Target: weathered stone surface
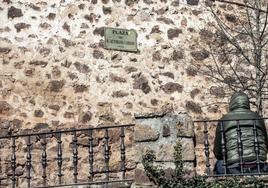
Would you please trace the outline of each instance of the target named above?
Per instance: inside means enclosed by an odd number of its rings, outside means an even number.
[[[127,66],[123,69],[128,73],[136,72],[138,69],[134,67],[130,66]]]
[[[167,83],[166,84],[162,86],[162,88],[164,92],[169,94],[173,93],[177,91],[177,92],[181,93],[183,89],[183,86],[177,83],[169,82]]]
[[[157,140],[159,138],[160,134],[159,132],[151,128],[147,125],[137,124],[135,127],[135,129],[134,140],[138,142],[142,142],[153,141]]]
[[[31,61],[30,60],[29,65],[33,65],[37,66],[46,67],[48,63],[49,62],[38,60],[33,60],[35,61]]]
[[[66,111],[68,112],[65,112],[63,116],[65,116],[63,117],[69,119],[74,118],[74,113],[70,112]]]
[[[184,54],[182,50],[178,51],[179,50],[174,50],[172,56],[172,60],[177,61],[178,61],[184,58]]]
[[[135,178],[135,184],[137,185],[148,186],[153,187],[151,186],[156,185],[154,183],[150,181],[150,180],[146,174],[144,170],[145,169],[141,169],[137,168],[136,170],[135,168],[135,175],[134,180]]]
[[[182,138],[181,142],[182,144],[182,160],[187,161],[194,161],[195,159],[195,155],[194,151],[195,153],[194,143],[192,139],[186,138]]]
[[[227,21],[234,23],[237,21],[237,17],[235,15],[231,14],[225,14],[225,17]]]
[[[89,122],[92,118],[93,114],[89,111],[86,112],[81,114],[79,118],[79,122],[84,123],[85,123]]]
[[[80,93],[88,91],[88,86],[82,84],[82,85],[75,84],[73,87],[75,92],[76,93]]]
[[[50,126],[46,123],[37,123],[34,128],[35,131],[40,131],[47,130],[49,127]]]
[[[161,55],[160,51],[157,51],[153,53],[152,58],[153,61],[160,61],[161,59]]]
[[[176,126],[178,134],[177,136],[180,137],[191,137],[193,138],[195,133],[194,132],[194,125],[192,121],[191,117],[185,116],[183,120],[179,122],[177,122]]]
[[[49,20],[54,20],[56,18],[56,14],[54,13],[49,13],[47,17]]]
[[[63,38],[62,41],[64,43],[65,47],[75,46],[75,43],[70,40]]]
[[[70,25],[69,25],[65,22],[62,27],[63,29],[69,32],[71,32],[70,29]]]
[[[78,62],[75,62],[74,65],[77,70],[81,73],[88,73],[92,70],[89,68],[90,67],[85,64],[82,64]]]
[[[11,6],[8,10],[8,18],[12,18],[12,19],[16,17],[22,17],[23,16],[22,11],[21,9],[17,8],[16,8],[13,6]]]
[[[192,90],[190,94],[191,98],[193,98],[194,100],[195,96],[196,96],[201,92],[200,89],[196,88]]]
[[[171,143],[167,143],[163,144],[160,144],[158,150],[156,150],[156,157],[157,161],[174,161],[174,142],[173,144]]]
[[[191,66],[190,66],[186,68],[186,72],[188,76],[196,76],[198,72],[198,70],[197,69]]]
[[[44,112],[43,111],[39,109],[40,110],[35,110],[34,112],[34,116],[37,117],[43,117],[44,116]]]
[[[94,35],[99,35],[103,37],[104,35],[104,27],[99,27],[101,28],[95,28],[93,32]]]
[[[26,29],[30,27],[31,25],[30,24],[22,23],[19,23],[15,24],[14,28],[15,27],[17,32],[19,32],[23,29]]]
[[[0,115],[10,115],[12,113],[13,109],[13,108],[10,104],[5,101],[0,101]]]
[[[96,59],[103,59],[104,57],[103,52],[99,50],[94,50],[93,53],[93,57]]]
[[[187,4],[192,5],[198,5],[199,1],[200,0],[187,0]]]
[[[223,87],[212,86],[210,89],[210,94],[220,98],[223,98],[225,96],[225,92]]]
[[[150,86],[149,85],[148,80],[142,75],[137,75],[134,80],[133,87],[134,89],[138,89],[142,90],[145,94],[148,94],[151,90]]]
[[[132,5],[139,2],[139,0],[125,0],[125,4],[129,6],[133,6]]]
[[[199,66],[203,65],[202,58],[207,64],[212,60],[203,52],[211,42],[218,41],[224,46],[227,41],[225,37],[219,33],[213,33],[215,24],[210,14],[202,8],[206,5],[204,1],[199,1],[197,6],[192,6],[196,1],[162,0],[158,1],[150,0],[108,0],[66,1],[27,1],[3,0],[0,4],[0,15],[2,23],[0,27],[0,100],[5,101],[11,106],[11,110],[3,111],[0,116],[8,122],[7,129],[1,124],[1,132],[6,136],[11,128],[16,133],[33,131],[37,123],[47,123],[51,129],[85,128],[89,126],[122,124],[134,122],[133,117],[135,113],[158,113],[187,110],[195,119],[207,117],[215,119],[227,110],[223,105],[207,107],[211,99],[207,94],[215,96],[219,94],[210,87],[214,85],[199,71]],[[138,34],[138,51],[134,53],[104,49],[104,27],[113,27],[136,30]],[[150,141],[149,147],[158,150],[162,143],[161,139],[168,143],[177,139],[176,121],[171,121],[168,117],[162,125],[170,125],[170,136],[164,137],[165,128],[160,126],[160,121],[156,121],[156,116],[152,115],[154,123],[151,127],[160,133],[157,141]],[[231,11],[231,6],[225,6],[219,11],[226,22],[232,24],[236,23]],[[99,145],[93,148],[96,153],[96,165],[103,157],[103,135],[99,134]],[[86,135],[84,139],[84,146],[79,147],[79,165],[87,163]],[[118,133],[111,133],[111,152],[118,157],[118,153],[114,151],[118,146]],[[137,157],[131,148],[131,152],[127,151],[127,156],[129,168],[134,168]],[[64,142],[69,144],[63,144],[64,155],[72,151],[69,142],[72,136],[63,137]],[[54,136],[48,145],[49,151],[55,152],[57,144]],[[38,155],[38,165],[40,161],[39,151],[41,147],[39,140],[34,147],[34,154]],[[125,138],[130,148],[133,143],[133,135],[129,132]],[[64,166],[64,177],[71,177],[72,169]],[[112,156],[111,163],[115,170],[119,159]],[[14,116],[21,121],[19,128],[15,128]],[[216,103],[224,99],[220,97],[213,97]],[[87,174],[88,169],[81,168],[81,178],[83,173]],[[33,169],[31,176],[35,177],[34,172],[40,173],[38,169]],[[18,139],[18,152],[22,148]],[[68,159],[71,165],[71,156],[65,155]],[[2,179],[1,183],[5,188],[11,185],[5,185]],[[224,61],[223,57],[219,59],[220,63]],[[28,185],[19,184],[22,188]],[[188,100],[193,102],[186,105]],[[228,78],[228,83],[233,80]],[[238,11],[235,7],[232,11]],[[202,52],[195,54],[190,52]],[[128,171],[128,175],[134,172]],[[119,175],[113,172],[113,176]],[[56,169],[52,166],[51,171]],[[168,84],[173,83],[180,85]]]
[[[116,82],[125,83],[126,81],[126,79],[121,77],[114,74],[110,74],[110,79],[112,82]]]
[[[3,54],[7,54],[12,50],[10,48],[6,47],[0,47],[0,54],[3,53]]]
[[[170,129],[169,125],[164,125],[162,133],[163,137],[167,137],[170,136],[171,132],[170,134]]]
[[[47,29],[51,28],[52,26],[46,22],[42,23],[39,25],[40,28]]]
[[[205,50],[200,50],[202,51],[197,51],[191,52],[192,57],[197,61],[202,61],[208,58],[209,56],[209,52]]]
[[[51,81],[50,81],[47,87],[48,90],[52,92],[60,92],[64,85],[64,81],[62,79],[61,81],[57,80],[53,80]]]
[[[103,13],[106,14],[111,14],[112,12],[112,11],[111,7],[109,7],[103,6]]]
[[[186,104],[186,109],[193,112],[198,114],[202,113],[202,111],[200,105],[199,105],[196,103],[192,101],[187,101]]]
[[[118,90],[120,91],[116,91],[112,93],[112,97],[119,98],[125,97],[129,95],[130,94],[124,91]]]
[[[174,79],[174,74],[171,72],[164,72],[166,73],[162,73],[161,75]]]
[[[49,105],[48,108],[58,111],[59,111],[60,107],[59,105]]]
[[[157,18],[157,21],[164,22],[162,23],[169,24],[174,24],[174,22],[170,19],[162,16],[162,17]],[[172,32],[172,30],[169,31]]]
[[[169,29],[167,32],[168,38],[171,40],[178,37],[180,33],[181,35],[182,31],[181,29],[173,28],[174,29]]]

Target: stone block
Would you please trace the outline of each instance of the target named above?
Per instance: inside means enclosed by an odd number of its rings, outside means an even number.
[[[182,160],[187,161],[194,161],[195,159],[195,150],[193,140],[190,138],[182,138],[181,142],[182,144]]]
[[[178,131],[178,136],[181,137],[194,137],[194,127],[192,119],[188,116],[186,116],[186,117],[181,120],[183,121],[179,121],[176,126]]]
[[[156,130],[147,125],[141,124],[136,124],[135,129],[134,136],[134,140],[137,142],[141,142],[156,141],[159,137],[160,133]]]
[[[147,176],[145,171],[143,165],[139,164],[135,170],[135,174],[134,179],[135,185],[151,186],[155,185],[154,183],[149,180],[148,176]]]

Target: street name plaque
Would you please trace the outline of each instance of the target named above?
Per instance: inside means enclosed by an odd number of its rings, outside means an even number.
[[[137,34],[135,30],[129,30],[125,29],[113,28],[106,27],[104,37],[105,35],[105,48],[108,49],[125,51],[136,52],[137,50]]]

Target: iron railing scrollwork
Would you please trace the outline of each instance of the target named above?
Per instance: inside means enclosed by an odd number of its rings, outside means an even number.
[[[125,135],[126,129],[130,129],[135,124],[128,124],[126,125],[119,125],[82,129],[60,130],[45,132],[3,136],[0,138],[0,142],[3,141],[9,140],[11,146],[3,146],[11,148],[9,161],[11,172],[10,174],[2,170],[2,160],[0,157],[1,169],[0,174],[1,178],[0,182],[1,186],[3,178],[8,182],[6,186],[14,188],[21,187],[18,183],[23,181],[21,179],[25,178],[27,187],[35,186],[40,187],[54,187],[74,185],[85,185],[100,184],[119,183],[121,182],[130,185],[133,179],[126,179],[126,156]],[[87,181],[82,181],[78,179],[79,172],[79,153],[79,135],[83,134],[87,136],[87,164],[80,164],[86,168],[88,172],[88,177],[84,178]],[[117,170],[110,170],[110,158],[111,153],[110,148],[111,146],[109,133],[111,129],[117,129],[120,138],[117,145],[120,145],[117,149],[120,154],[120,161]],[[104,168],[99,170],[93,166],[95,165],[94,158],[96,153],[94,153],[94,131],[104,131],[103,144],[103,150]],[[66,158],[67,154],[64,148],[66,140],[62,138],[67,135],[71,135],[70,147],[71,151],[71,169],[73,170],[72,174],[73,178],[68,177],[63,179],[65,171],[64,171],[66,164],[64,160]],[[22,154],[17,152],[25,152],[25,175],[20,177],[17,173],[17,154]],[[56,140],[56,149],[54,152],[55,160],[48,160],[48,148],[53,138]],[[34,138],[39,138],[37,142],[40,142],[39,155],[39,161],[33,161],[37,158],[33,156],[33,146],[35,143]],[[24,143],[25,150],[19,148],[17,144],[22,137],[27,141]],[[40,174],[36,174],[33,169],[33,166],[38,164],[40,164]],[[57,178],[57,183],[51,184],[49,177],[52,174]],[[103,179],[95,179],[96,174],[102,174],[106,177]],[[118,178],[110,178],[110,173],[119,173]],[[48,169],[49,165],[53,165],[56,171],[52,172],[51,169]],[[37,185],[35,182],[38,178],[42,185]],[[67,182],[66,179],[72,182]]]

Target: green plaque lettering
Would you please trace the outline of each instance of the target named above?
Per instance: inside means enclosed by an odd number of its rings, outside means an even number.
[[[107,49],[120,50],[125,51],[136,52],[137,50],[137,34],[135,30],[131,30],[115,28],[111,28],[107,27],[106,29],[105,27],[105,48]]]

